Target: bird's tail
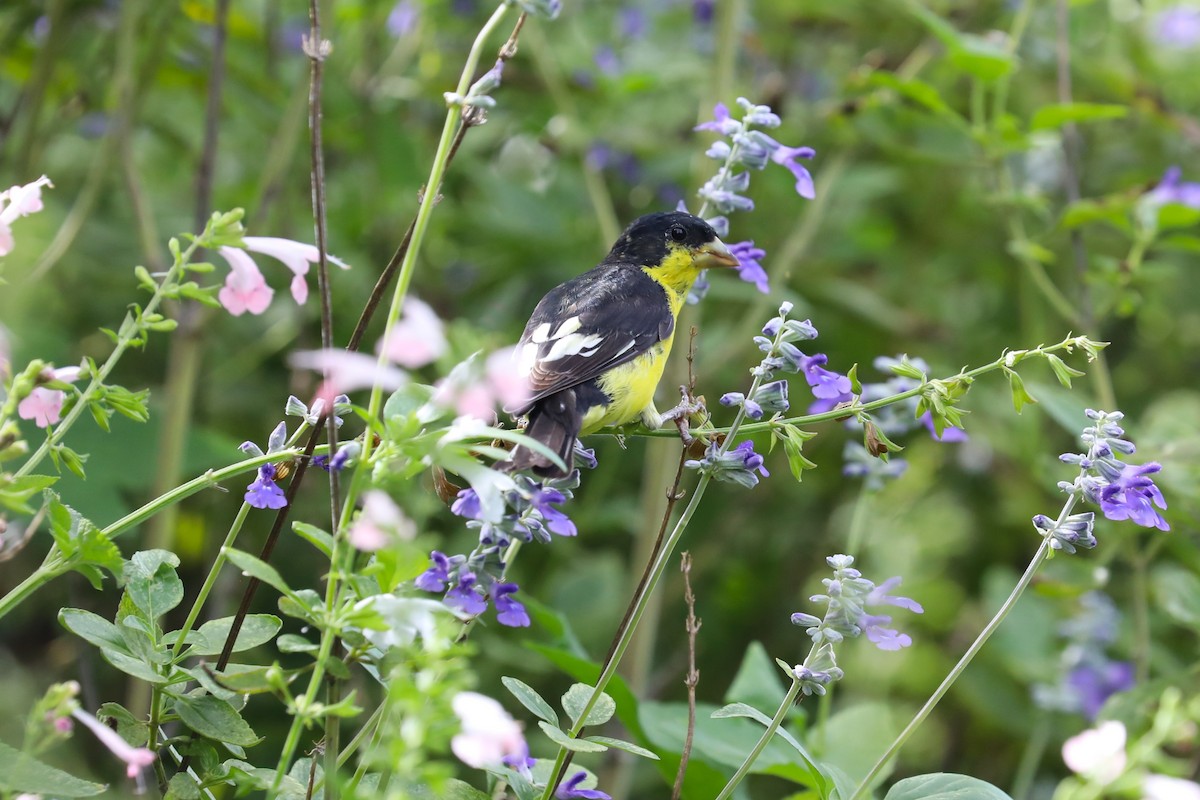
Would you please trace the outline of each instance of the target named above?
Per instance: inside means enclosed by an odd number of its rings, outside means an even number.
[[[528,413],[528,423],[523,433],[544,445],[559,456],[566,466],[566,471],[562,470],[543,454],[520,445],[514,448],[508,461],[498,466],[508,472],[530,469],[539,476],[550,478],[563,478],[572,471],[574,446],[582,425],[582,417],[577,408],[575,391],[568,389],[537,401]]]

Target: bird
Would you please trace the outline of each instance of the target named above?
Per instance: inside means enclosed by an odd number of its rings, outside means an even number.
[[[516,369],[528,382],[528,395],[504,410],[518,417],[527,416],[524,434],[542,444],[565,464],[565,470],[541,452],[518,444],[500,467],[507,472],[526,470],[545,478],[561,478],[571,473],[576,437],[605,427],[620,426],[639,419],[652,430],[685,411],[682,406],[660,415],[653,400],[675,337],[677,318],[696,279],[705,269],[737,266],[739,262],[708,222],[685,211],[649,213],[630,223],[598,266],[551,289],[536,306],[515,349]]]

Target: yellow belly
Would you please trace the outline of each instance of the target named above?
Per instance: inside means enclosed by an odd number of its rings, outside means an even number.
[[[645,353],[626,363],[607,372],[598,379],[599,387],[612,398],[608,406],[589,409],[584,418],[581,433],[586,434],[605,427],[624,425],[636,419],[646,407],[652,404],[656,387],[661,379],[673,339],[673,336],[657,344]]]

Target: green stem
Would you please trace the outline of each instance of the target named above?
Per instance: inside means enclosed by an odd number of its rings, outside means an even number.
[[[860,550],[866,538],[867,522],[875,491],[864,484],[861,488],[856,501],[849,528],[849,533],[847,541],[847,554],[854,556],[857,560],[861,560]]]
[[[793,676],[792,684],[771,721],[762,735],[733,776],[714,800],[725,800],[729,797],[744,778],[758,757],[779,728],[800,692],[801,682]]]
[[[163,508],[180,501],[204,489],[217,486],[221,481],[255,469],[265,463],[299,455],[301,450],[286,450],[254,457],[215,471],[211,470],[153,500],[102,529],[100,533],[111,539],[140,524]],[[72,568],[72,562],[63,556],[57,545],[52,545],[40,567],[0,599],[0,620],[41,586]]]
[[[855,401],[852,405],[816,414],[780,418],[744,424],[740,428],[743,433],[758,433],[770,431],[782,425],[806,425],[833,420],[843,420],[854,416],[856,412],[866,412],[891,405],[906,399],[920,395],[926,389],[924,384],[909,390],[865,403]],[[1088,342],[1092,345],[1106,346],[1102,343],[1093,343],[1085,337],[1070,337],[1055,345],[1043,346],[1027,350],[1011,351],[993,362],[941,380],[948,382],[971,380],[985,374],[1011,367],[1014,359],[1018,361],[1061,351],[1070,351]],[[626,436],[663,437],[678,436],[673,429],[652,430],[642,427],[621,431]],[[735,429],[731,428],[718,428],[706,429],[701,433],[730,433]]]
[[[1050,737],[1050,721],[1046,711],[1039,711],[1032,732],[1026,742],[1015,776],[1011,793],[1013,800],[1026,800],[1029,796],[1038,767],[1045,752]]]
[[[858,800],[866,795],[873,783],[892,759],[931,712],[1002,623],[1030,584],[1036,572],[1049,555],[1051,538],[1046,536],[1021,578],[1001,607],[950,672],[922,707],[862,780],[848,800]],[[1059,519],[1065,518],[1076,501],[1076,496],[1072,495],[1068,500]]]
[[[238,535],[244,524],[251,506],[244,502],[231,525],[214,561],[183,625],[179,631],[173,651],[174,660],[180,659],[187,635],[193,628],[226,560],[228,550],[232,548]]]
[[[68,413],[54,428],[39,448],[15,473],[16,478],[29,474],[64,436],[74,423],[89,407],[91,401],[103,387],[104,381],[133,341],[147,335],[130,311],[120,327],[116,344],[111,354],[91,380],[88,386],[76,400]],[[142,312],[143,317],[153,314],[164,299],[165,289],[176,286],[192,256],[199,247],[203,237],[198,237],[182,252],[163,279]]]

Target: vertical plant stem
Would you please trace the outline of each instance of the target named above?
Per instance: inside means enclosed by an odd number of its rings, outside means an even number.
[[[847,554],[854,556],[857,560],[861,560],[861,550],[865,544],[872,503],[876,491],[869,488],[864,483],[858,494],[852,514],[847,541]]]
[[[699,679],[699,672],[696,666],[696,642],[701,623],[695,615],[695,597],[691,587],[690,576],[692,561],[690,554],[685,551],[681,556],[681,570],[684,582],[684,598],[688,611],[685,623],[688,645],[688,670],[685,680],[688,696],[688,726],[672,793],[672,800],[680,800],[686,775],[686,771],[692,748],[696,721],[696,689]]]
[[[243,503],[234,519],[197,595],[186,619],[178,634],[173,650],[173,656],[177,661],[181,655],[187,635],[193,629],[226,560],[228,550],[233,547],[247,517],[251,506],[247,503]]]
[[[874,782],[919,726],[929,715],[985,644],[1000,626],[1030,584],[1037,571],[1050,553],[1050,538],[1044,538],[1021,578],[1000,608],[923,706],[872,767],[847,800],[857,800],[866,796]],[[1060,520],[1066,517],[1076,500],[1073,495],[1064,507]]]
[[[787,713],[796,700],[801,689],[801,682],[793,677],[792,684],[768,726],[733,776],[714,800],[727,800],[749,771],[758,757],[781,725]]]

